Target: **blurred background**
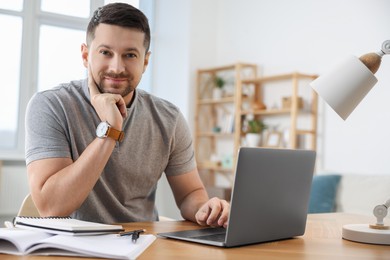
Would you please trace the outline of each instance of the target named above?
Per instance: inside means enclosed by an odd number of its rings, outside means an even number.
[[[390,39],[390,15],[390,0],[322,0],[318,1],[300,0],[142,0],[138,1],[127,1],[139,7],[149,18],[152,29],[152,50],[151,63],[140,87],[179,106],[192,129],[194,129],[196,70],[240,62],[258,64],[258,76],[298,72],[320,75],[348,55],[360,56],[366,53],[379,50],[383,41]],[[22,200],[28,192],[26,172],[24,161],[24,112],[28,101],[35,92],[53,87],[62,82],[85,77],[86,73],[81,61],[80,46],[84,41],[86,24],[91,13],[99,6],[114,1],[83,0],[66,1],[52,0],[0,0],[0,32],[2,39],[0,46],[3,51],[0,67],[1,84],[0,107],[0,160],[2,164],[0,172],[0,215],[7,217],[15,215]],[[379,80],[377,84],[345,123],[320,98],[318,118],[317,149],[318,156],[317,171],[337,172],[344,174],[355,174],[390,175],[390,164],[388,158],[390,143],[388,136],[390,128],[390,59],[384,56],[380,70],[375,74]],[[159,186],[157,200],[160,213],[166,216],[179,217],[169,188],[163,177]]]

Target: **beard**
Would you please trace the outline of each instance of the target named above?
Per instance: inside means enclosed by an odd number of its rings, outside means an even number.
[[[101,93],[119,94],[123,97],[127,96],[127,95],[135,90],[135,86],[132,85],[130,76],[126,73],[122,73],[118,74],[107,72],[109,73],[102,73],[100,76],[100,83],[96,85],[100,92]],[[104,82],[104,77],[115,78],[128,78],[127,83],[124,90],[122,84],[111,84],[109,85]],[[111,89],[123,89],[120,93],[115,93],[109,90]]]

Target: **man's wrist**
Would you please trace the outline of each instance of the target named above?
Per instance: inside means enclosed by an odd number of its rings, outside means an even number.
[[[104,138],[109,137],[115,140],[116,141],[120,142],[123,140],[124,136],[124,132],[120,130],[116,129],[110,125],[107,121],[103,121],[97,126],[96,131],[96,136],[99,138]]]

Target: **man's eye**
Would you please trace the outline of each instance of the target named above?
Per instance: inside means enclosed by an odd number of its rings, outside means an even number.
[[[102,50],[99,52],[104,55],[109,55],[110,53],[108,51]]]
[[[136,58],[137,57],[136,54],[132,53],[130,53],[126,54],[126,57],[129,58]]]

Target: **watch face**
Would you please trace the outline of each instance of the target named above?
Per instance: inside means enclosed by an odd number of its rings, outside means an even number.
[[[98,126],[96,130],[96,133],[97,137],[98,137],[103,138],[101,137],[106,137],[107,131],[109,127],[108,123],[106,122],[101,122]]]

